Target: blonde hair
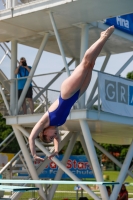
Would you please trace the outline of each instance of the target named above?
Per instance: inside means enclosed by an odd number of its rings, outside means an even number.
[[[47,129],[43,129],[43,131],[41,133],[40,131],[39,137],[42,142],[47,143],[52,143],[47,140],[47,136],[43,134],[45,133],[43,132]]]
[[[47,128],[45,128],[41,131],[43,132],[40,132],[39,136],[40,140],[44,142],[45,143],[50,143],[52,142],[47,139],[47,135],[48,134],[44,135],[44,131],[46,133],[47,132]],[[57,127],[57,133],[59,141],[60,141],[60,137],[59,132]]]

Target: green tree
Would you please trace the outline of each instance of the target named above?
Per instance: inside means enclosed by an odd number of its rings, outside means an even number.
[[[11,126],[7,125],[6,126],[6,121],[0,113],[0,143],[13,131]],[[17,153],[19,149],[19,146],[17,140],[15,139],[17,138],[13,139],[13,141],[5,147],[2,151],[4,153]],[[6,145],[5,143],[3,147],[2,145],[2,148]]]
[[[133,71],[129,72],[128,72],[126,76],[126,78],[133,80]]]

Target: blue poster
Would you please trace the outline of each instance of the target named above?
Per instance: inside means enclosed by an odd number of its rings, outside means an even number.
[[[75,155],[77,156],[70,156],[70,157],[67,162],[66,167],[72,171],[70,172],[72,172],[79,178],[94,178],[94,175],[92,169],[91,171],[91,167],[87,160],[86,156],[82,155],[77,155],[79,156]],[[39,178],[52,179],[54,178],[58,170],[58,166],[53,162],[52,162],[47,166],[46,167],[39,176]],[[62,178],[62,179],[66,179],[70,178],[67,174],[63,173]],[[19,173],[18,176],[28,176],[28,174],[25,174]],[[62,159],[64,155],[59,155],[58,159],[61,160],[62,160]],[[36,167],[39,165],[35,164]]]
[[[129,15],[124,15],[115,17],[113,18],[107,19],[105,20],[105,24],[110,25],[114,25],[115,27],[116,28],[120,30],[130,34],[133,35],[133,14],[127,14]]]

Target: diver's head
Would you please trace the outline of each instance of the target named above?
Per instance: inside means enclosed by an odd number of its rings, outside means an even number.
[[[40,139],[45,143],[49,143],[53,142],[54,138],[56,138],[58,133],[58,128],[55,126],[50,126],[44,129],[43,130],[39,135]]]

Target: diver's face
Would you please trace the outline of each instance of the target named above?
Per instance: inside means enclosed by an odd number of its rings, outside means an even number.
[[[57,137],[58,129],[55,127],[50,127],[44,131],[44,136],[45,134],[48,142],[52,142],[54,139],[55,138]]]

